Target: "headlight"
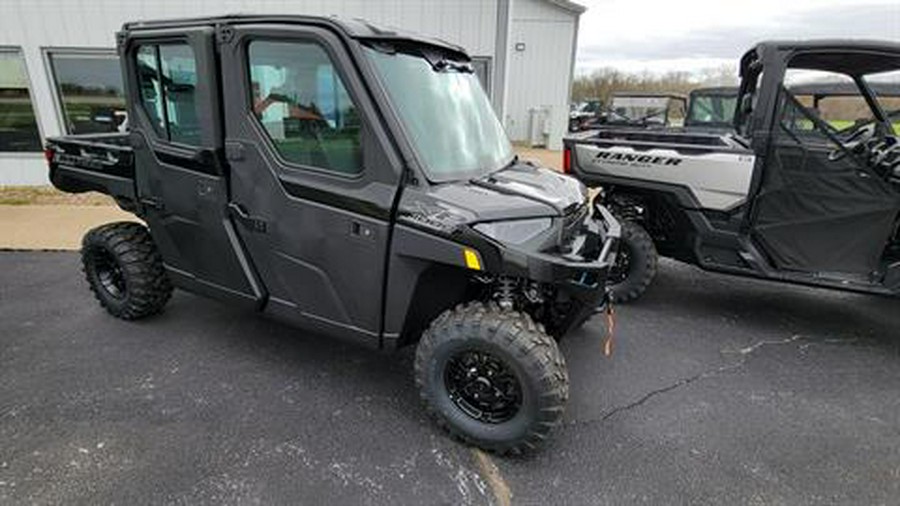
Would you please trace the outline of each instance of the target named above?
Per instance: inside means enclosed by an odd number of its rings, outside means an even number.
[[[521,244],[533,239],[550,228],[553,222],[550,217],[505,221],[478,223],[473,228],[477,231],[491,238],[501,242],[512,244]]]

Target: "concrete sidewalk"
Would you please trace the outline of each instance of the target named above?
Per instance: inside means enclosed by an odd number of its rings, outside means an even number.
[[[80,248],[81,238],[86,231],[101,224],[116,221],[137,221],[136,217],[113,206],[79,205],[0,205],[0,249],[63,250],[76,250]]]
[[[552,168],[562,172],[562,164],[563,156],[562,151],[554,151],[538,148],[530,148],[518,146],[515,149],[516,152],[522,159],[534,161],[546,167]]]

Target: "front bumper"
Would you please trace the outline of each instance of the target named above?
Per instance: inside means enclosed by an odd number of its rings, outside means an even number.
[[[621,226],[608,210],[601,206],[594,207],[600,214],[587,219],[581,228],[567,244],[555,250],[549,251],[525,251],[507,248],[502,253],[506,274],[517,276],[542,283],[551,284],[568,295],[589,307],[591,311],[603,305],[606,295],[606,283],[610,269],[614,263],[621,237]]]

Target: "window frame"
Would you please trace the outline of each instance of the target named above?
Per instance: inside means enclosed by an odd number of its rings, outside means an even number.
[[[31,76],[27,63],[25,52],[22,46],[14,45],[4,45],[0,44],[0,54],[17,54],[21,59],[22,66],[27,87],[26,88],[37,128],[39,139],[40,148],[36,151],[4,151],[0,148],[0,158],[44,157],[43,150],[46,143],[46,136],[44,129],[40,111],[34,98],[34,82]]]
[[[73,135],[68,126],[67,115],[58,77],[53,66],[53,56],[61,54],[67,56],[83,57],[110,56],[116,57],[122,79],[122,95],[125,102],[125,107],[127,111],[127,93],[124,75],[122,75],[121,57],[114,48],[92,47],[46,46],[42,46],[41,49],[43,62],[51,92],[55,116],[61,127],[60,130],[66,135]]]
[[[141,119],[151,126],[154,137],[154,141],[191,150],[203,149],[207,146],[202,143],[202,134],[200,144],[194,145],[172,140],[169,127],[167,107],[165,103],[166,94],[161,86],[160,99],[165,104],[162,108],[163,114],[163,123],[164,132],[160,133],[145,107],[140,87],[140,77],[137,73],[137,56],[141,48],[147,46],[156,48],[155,55],[157,59],[157,76],[161,76],[161,67],[162,61],[160,47],[167,45],[183,45],[189,48],[194,58],[195,68],[199,63],[199,58],[196,49],[188,37],[175,37],[161,36],[135,39],[128,49],[127,54],[127,69],[134,81],[135,90],[128,90],[126,85],[126,103],[130,97],[133,102],[133,109],[144,117]],[[194,107],[199,116],[198,103],[195,98]],[[200,79],[198,67],[198,80]]]
[[[241,72],[243,81],[244,99],[243,109],[253,128],[262,139],[266,149],[277,163],[288,170],[305,172],[346,181],[358,181],[366,176],[364,141],[364,133],[367,129],[367,120],[364,107],[360,105],[360,100],[343,68],[342,60],[329,45],[328,41],[314,33],[303,33],[295,35],[251,35],[242,40],[239,56],[242,67]],[[289,160],[282,155],[271,136],[259,117],[253,111],[253,96],[250,55],[250,46],[255,42],[263,42],[301,44],[310,44],[319,47],[328,57],[348,96],[358,112],[360,120],[360,155],[361,165],[358,171],[351,174],[332,169],[303,164]]]

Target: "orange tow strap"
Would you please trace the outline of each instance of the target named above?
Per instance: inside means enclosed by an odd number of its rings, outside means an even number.
[[[603,352],[606,357],[610,357],[613,350],[613,341],[615,329],[615,312],[612,306],[612,302],[608,300],[606,310],[607,332],[603,342]]]

